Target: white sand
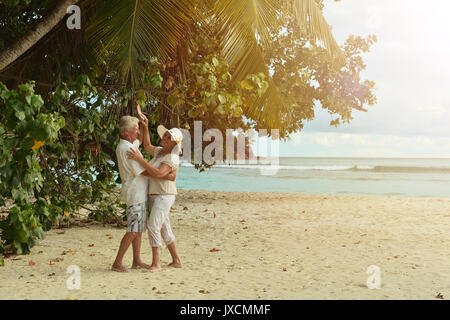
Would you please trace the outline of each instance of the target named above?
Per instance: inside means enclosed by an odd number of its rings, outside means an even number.
[[[125,229],[94,224],[62,230],[54,229],[33,249],[30,255],[5,258],[6,267],[0,267],[0,299],[269,299],[435,299],[438,292],[446,299],[450,298],[450,199],[403,198],[370,196],[364,197],[196,191],[181,190],[170,216],[180,256],[184,265],[182,269],[163,268],[160,273],[149,273],[142,270],[130,270],[125,274],[109,271]],[[70,275],[65,271],[69,265],[78,265],[81,270],[81,290],[68,290],[65,284]],[[370,265],[379,266],[381,273],[381,289],[368,289],[366,281],[369,276],[366,271]],[[145,233],[142,245],[142,258],[146,263],[151,263],[151,250]],[[163,266],[170,262],[170,255],[164,247],[162,253]],[[132,258],[131,247],[125,257],[124,264],[130,268]],[[50,260],[64,259],[50,266]],[[29,260],[36,263],[29,267]],[[74,251],[62,255],[68,249]],[[214,247],[220,251],[210,252]]]

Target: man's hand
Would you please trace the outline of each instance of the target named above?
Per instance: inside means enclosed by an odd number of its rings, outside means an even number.
[[[152,174],[147,171],[145,171],[142,173],[141,174],[150,178],[154,178],[172,181],[175,181],[177,172],[177,170],[173,170],[166,164],[162,164],[161,167],[164,167],[165,173],[156,174]]]
[[[175,181],[177,172],[177,170],[173,171],[173,169],[167,176],[166,178],[171,181]]]

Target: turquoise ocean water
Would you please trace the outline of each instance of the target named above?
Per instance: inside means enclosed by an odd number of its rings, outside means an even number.
[[[182,163],[177,176],[177,188],[182,189],[195,189],[221,191],[268,192],[295,193],[349,195],[380,195],[418,197],[450,198],[450,159],[350,158],[298,158],[287,157],[279,159],[279,168],[277,173],[273,175],[261,175],[261,165],[256,164],[218,165],[201,173],[188,163]]]

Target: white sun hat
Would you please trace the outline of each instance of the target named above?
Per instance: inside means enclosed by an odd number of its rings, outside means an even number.
[[[159,125],[157,128],[158,135],[162,138],[167,130],[170,134],[172,138],[177,144],[177,145],[181,147],[181,143],[183,139],[183,136],[181,130],[177,128],[173,128],[169,130],[164,127],[163,125]]]

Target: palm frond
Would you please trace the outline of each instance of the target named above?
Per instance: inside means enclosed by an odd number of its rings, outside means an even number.
[[[279,8],[279,0],[226,0],[224,1],[218,1],[216,9],[217,16],[222,25],[226,35],[234,35],[242,33],[242,32],[251,34],[258,37],[258,41],[264,46],[270,46],[271,41],[270,32],[277,30],[279,26],[277,17]],[[225,46],[226,49],[233,50],[233,46]]]
[[[264,122],[268,128],[277,128],[279,125],[279,115],[287,113],[286,110],[287,106],[271,76],[261,48],[255,38],[249,37],[246,43],[245,50],[243,50],[243,54],[234,66],[235,69],[234,76],[236,80],[240,80],[246,77],[246,75],[261,72],[265,73],[269,86],[265,93],[260,97],[253,100],[245,107],[246,115],[259,122]]]
[[[263,48],[270,48],[271,44],[271,34],[280,29],[278,14],[279,4],[279,0],[229,0],[225,1],[220,1],[216,9],[219,22],[222,26],[220,36],[223,56],[232,67],[233,73],[233,77],[237,82],[243,79],[249,74],[261,72],[265,74],[269,83],[269,87],[266,92],[262,97],[254,99],[245,107],[245,114],[258,122],[264,122],[268,128],[275,128],[279,122],[278,115],[285,110],[286,105],[271,77],[263,53]]]
[[[155,56],[163,60],[175,54],[177,45],[184,32],[185,27],[188,23],[192,12],[192,4],[187,0],[140,0],[127,1],[119,0],[111,0],[106,2],[95,22],[88,27],[89,38],[94,47],[95,53],[99,59],[104,59],[114,53],[107,63],[119,70],[123,81],[127,81],[130,76],[133,87],[137,87],[141,83],[142,67],[138,60],[140,56]]]
[[[312,39],[321,41],[331,54],[335,55],[339,55],[341,51],[333,35],[330,27],[317,4],[314,0],[286,0],[284,2],[288,9],[294,16],[299,26],[305,29]]]

